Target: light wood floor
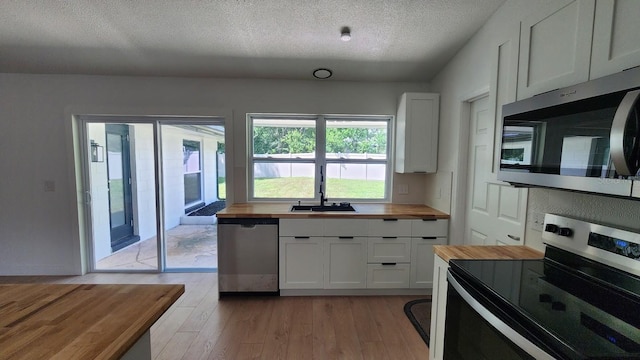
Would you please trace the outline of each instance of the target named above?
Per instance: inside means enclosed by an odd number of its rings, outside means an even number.
[[[151,344],[153,360],[201,359],[428,359],[428,348],[405,315],[403,309],[405,302],[421,297],[416,296],[306,297],[263,297],[218,299],[216,273],[113,274],[103,273],[74,277],[0,277],[0,283],[36,282],[84,283],[185,283],[185,293],[158,321],[151,329]]]

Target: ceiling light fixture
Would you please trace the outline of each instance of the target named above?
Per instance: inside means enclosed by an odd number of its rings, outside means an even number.
[[[350,28],[345,26],[341,30],[341,34],[340,39],[345,42],[352,40],[351,39],[351,35]]]
[[[331,77],[332,75],[332,71],[328,69],[324,68],[318,68],[313,71],[313,76],[318,79],[327,79]]]

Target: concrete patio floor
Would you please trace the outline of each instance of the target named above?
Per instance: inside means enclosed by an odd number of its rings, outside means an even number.
[[[170,269],[182,268],[211,270],[217,268],[217,225],[179,225],[165,232],[167,253],[166,258],[166,267]],[[103,259],[99,260],[96,266],[96,270],[157,270],[157,250],[156,237],[152,237],[125,248]]]

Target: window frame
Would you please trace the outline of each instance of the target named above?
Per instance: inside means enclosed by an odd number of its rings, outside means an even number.
[[[385,185],[383,198],[337,198],[327,194],[330,203],[344,201],[364,203],[389,203],[391,199],[393,164],[394,115],[347,115],[329,114],[323,115],[264,113],[249,113],[247,119],[247,200],[251,202],[271,202],[276,201],[280,202],[303,201],[308,202],[320,200],[319,190],[320,178],[320,169],[322,165],[325,181],[324,189],[326,193],[327,164],[351,163],[358,164],[385,164]],[[303,120],[315,120],[316,139],[315,150],[315,159],[267,159],[254,156],[253,143],[254,119]],[[326,159],[326,130],[327,122],[336,120],[357,121],[375,121],[386,122],[387,138],[385,156],[385,160],[375,159]],[[254,196],[254,165],[256,163],[309,163],[314,164],[314,198],[263,198]]]
[[[204,197],[204,185],[203,156],[203,143],[201,140],[197,140],[188,138],[183,138],[182,141],[183,153],[184,155],[185,143],[186,142],[198,143],[199,155],[199,167],[198,171],[189,171],[191,172],[184,171],[184,163],[183,166],[183,190],[185,198],[185,203],[184,205],[185,213],[188,213],[200,207],[205,204]],[[185,179],[186,175],[190,175],[192,174],[199,174],[199,199],[190,203],[186,203],[186,197],[187,193],[186,188],[186,183]]]

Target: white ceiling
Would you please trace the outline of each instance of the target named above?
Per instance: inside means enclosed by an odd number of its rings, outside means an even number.
[[[428,81],[485,22],[505,0],[182,0],[0,0],[0,72],[27,73],[130,75],[292,79],[312,79],[312,69],[329,67],[333,72],[332,80],[385,81]],[[344,25],[351,27],[352,39],[349,43],[340,41],[340,30]]]

